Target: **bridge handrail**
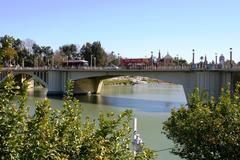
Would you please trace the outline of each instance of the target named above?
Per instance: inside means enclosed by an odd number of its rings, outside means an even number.
[[[240,71],[240,65],[226,65],[222,67],[218,65],[211,65],[211,67],[207,66],[209,65],[204,65],[198,64],[194,66],[190,65],[172,66],[147,66],[143,68],[131,67],[133,68],[122,68],[100,67],[74,67],[76,68],[68,67],[24,67],[4,67],[0,69],[0,71],[40,71],[59,70],[66,70],[77,71],[75,70],[82,71],[201,71],[205,70],[214,71]]]

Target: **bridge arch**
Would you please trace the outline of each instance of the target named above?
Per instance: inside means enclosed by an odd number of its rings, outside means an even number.
[[[188,87],[186,82],[188,82],[189,81],[185,78],[189,76],[182,76],[182,72],[179,76],[176,72],[175,74],[173,73],[169,75],[168,74],[166,75],[162,74],[160,75],[152,74],[152,75],[147,72],[122,72],[123,73],[118,72],[114,74],[114,72],[112,72],[108,74],[101,73],[97,73],[90,75],[71,75],[71,80],[75,81],[74,82],[74,93],[100,93],[103,84],[102,80],[116,77],[125,76],[135,76],[146,77],[154,79],[162,80],[167,82],[179,85],[182,85],[186,96],[187,96],[186,92],[186,88]]]
[[[106,77],[129,76],[139,76],[152,78],[161,80],[169,82],[176,84],[182,85],[186,96],[187,98],[197,86],[201,91],[206,91],[211,95],[212,95],[217,98],[220,92],[222,86],[223,86],[229,82],[231,82],[231,73],[212,70],[214,71],[198,70],[182,70],[166,70],[160,71],[148,70],[150,71],[144,70],[117,70],[113,71],[101,70],[95,70],[97,71],[86,72],[82,71],[80,75],[77,71],[75,71],[69,72],[68,77],[68,78],[73,80],[88,79],[101,79],[101,77]],[[100,82],[100,87],[95,87],[95,92],[98,93],[100,92],[101,84]],[[97,82],[99,81],[94,81]]]
[[[27,75],[33,78],[33,80],[37,81],[38,82],[42,85],[44,86],[42,87],[48,88],[48,84],[43,80],[39,77],[33,73],[31,72],[12,72],[13,76],[15,77],[19,75]],[[0,83],[4,82],[7,78],[7,73],[6,76],[1,79],[0,82]]]

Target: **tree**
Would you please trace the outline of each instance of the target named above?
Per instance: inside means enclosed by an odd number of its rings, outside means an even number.
[[[36,44],[33,44],[32,49],[33,49],[34,57],[36,58],[37,62],[38,65],[43,66],[43,65],[46,66],[47,64],[47,66],[51,65],[49,64],[51,60],[54,53],[53,52],[53,51],[50,46],[40,46]]]
[[[93,59],[92,59],[94,55],[92,49],[92,44],[88,42],[84,45],[83,45],[81,49],[80,48],[81,58],[88,61],[88,64],[94,63],[92,62],[91,63],[91,59],[93,61]]]
[[[239,159],[240,155],[239,151],[240,149],[240,100],[239,93],[240,86],[239,82],[236,86],[235,93],[231,95],[229,87],[225,90],[223,89],[221,94],[217,102],[215,102],[213,96],[209,102],[203,101],[200,96],[198,88],[196,89],[190,97],[189,102],[187,107],[182,107],[178,110],[173,109],[170,118],[164,122],[163,130],[167,137],[172,140],[175,146],[172,150],[173,153],[183,158],[191,160],[195,159],[204,160],[202,159],[228,160]]]
[[[124,160],[149,160],[154,158],[152,151],[143,146],[142,152],[139,152],[135,157],[130,148],[131,138],[131,129],[128,122],[132,119],[132,111],[127,110],[117,116],[112,113],[104,114],[100,114],[98,120],[96,121],[88,117],[84,120],[82,118],[82,110],[78,100],[73,97],[73,83],[69,81],[63,105],[62,110],[52,110],[49,100],[46,99],[37,103],[36,106],[34,115],[29,115],[29,109],[26,104],[27,96],[27,81],[23,82],[22,91],[13,80],[13,75],[9,75],[6,80],[5,83],[0,85],[1,90],[0,95],[0,150],[1,159],[17,159],[21,160],[28,159],[53,159],[76,160],[74,159],[90,160],[94,159],[99,160],[115,159]]]
[[[34,67],[34,55],[29,52],[29,50],[24,47],[23,49],[18,52],[18,56],[17,63],[23,67]]]
[[[113,51],[111,53],[107,54],[107,60],[106,61],[107,65],[111,65],[111,64],[115,65],[119,65],[119,60],[117,56],[118,55],[115,55]]]
[[[64,58],[61,53],[57,50],[57,52],[56,50],[53,56],[53,65],[58,67],[61,66],[62,66],[64,59]]]
[[[11,63],[11,60],[15,58],[17,55],[16,50],[14,48],[14,44],[13,46],[15,39],[13,37],[6,35],[4,37],[0,37],[0,57],[3,63],[4,61],[6,65],[6,61],[8,64],[7,63],[8,67]]]
[[[75,44],[72,44],[68,45],[64,45],[61,47],[59,47],[60,52],[62,55],[67,57],[67,60],[71,60],[77,58],[78,58],[79,54],[78,56],[77,50],[77,46]]]
[[[9,65],[8,66],[13,62],[14,65],[23,65],[31,67],[33,66],[34,58],[32,54],[30,52],[29,46],[26,45],[26,43],[17,38],[17,39],[7,35],[4,35],[6,36],[0,38],[0,56],[5,63],[5,65]],[[30,39],[29,42],[30,44]]]
[[[53,51],[50,46],[42,46],[41,48],[43,55],[43,61],[45,65],[49,66],[50,65],[50,61],[52,60],[53,53],[54,55]]]
[[[26,39],[22,41],[22,43],[24,47],[25,49],[26,47],[26,51],[27,50],[31,53],[33,53],[33,49],[32,48],[35,43],[36,45],[36,42],[30,39]]]
[[[37,67],[38,66],[41,64],[42,54],[42,50],[40,46],[36,44],[33,44],[32,49],[34,54],[34,58],[36,62],[35,61]]]
[[[11,36],[6,35],[2,37],[0,37],[1,48],[5,48],[14,47],[12,46],[14,42],[14,38]]]
[[[186,60],[182,58],[176,57],[174,57],[173,62],[175,65],[187,65],[188,64]]]
[[[103,48],[102,47],[100,42],[98,41],[96,42],[91,43],[93,44],[90,43],[86,43],[86,45],[83,45],[80,51],[81,53],[81,57],[86,60],[87,60],[89,64],[93,63],[95,57],[96,61],[96,65],[99,66],[106,66],[107,64],[107,54]]]
[[[8,61],[8,66],[9,66],[13,65],[11,63],[14,58],[16,58],[17,54],[16,50],[14,48],[10,47],[6,48],[4,48],[2,52],[3,52],[3,58]]]

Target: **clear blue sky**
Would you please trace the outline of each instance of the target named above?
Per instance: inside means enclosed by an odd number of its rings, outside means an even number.
[[[55,49],[64,44],[72,43],[82,45],[87,42],[100,41],[107,52],[114,51],[124,57],[142,57],[149,56],[152,50],[156,56],[159,49],[164,56],[168,52],[173,56],[177,55],[191,61],[192,57],[192,49],[196,49],[196,58],[198,61],[200,56],[207,55],[209,60],[213,60],[216,52],[229,57],[229,48],[233,47],[233,57],[236,61],[240,61],[240,0],[1,0],[0,11],[0,37],[6,34],[23,39],[29,38],[41,45],[50,45]]]

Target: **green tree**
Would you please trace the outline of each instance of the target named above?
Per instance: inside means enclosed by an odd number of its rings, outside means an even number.
[[[38,66],[41,64],[42,54],[42,50],[40,46],[36,44],[33,44],[32,48],[34,56],[35,65]]]
[[[34,55],[29,52],[29,50],[24,47],[23,49],[22,49],[17,53],[18,55],[17,63],[23,67],[34,67]]]
[[[43,56],[43,60],[45,65],[50,66],[50,63],[52,59],[54,53],[53,52],[53,51],[50,46],[42,46],[41,48],[42,52],[44,55]]]
[[[24,81],[23,85],[20,89],[13,80],[13,76],[9,75],[4,84],[1,84],[0,103],[0,151],[1,159],[18,160],[32,159],[67,160],[73,160],[77,159],[84,160],[106,160],[110,159],[129,160],[149,160],[154,158],[152,151],[143,146],[143,150],[135,156],[134,155],[130,148],[131,140],[131,129],[128,122],[132,119],[132,111],[126,111],[117,116],[112,113],[105,114],[101,114],[97,121],[88,117],[85,119],[82,118],[82,110],[78,100],[73,97],[73,83],[69,82],[67,86],[68,89],[64,98],[64,103],[61,110],[52,110],[49,100],[46,99],[37,103],[36,106],[34,115],[29,115],[29,108],[26,104],[27,96],[27,82]]]
[[[172,151],[174,154],[178,155],[183,158],[191,160],[199,159],[232,160],[239,159],[240,155],[239,151],[240,149],[240,104],[240,100],[239,93],[240,85],[238,82],[234,93],[231,97],[229,86],[226,90],[223,89],[220,97],[216,103],[213,98],[208,102],[202,100],[197,88],[190,97],[188,107],[182,107],[178,110],[173,109],[170,117],[164,124],[163,130],[167,137],[173,141],[175,145]]]
[[[9,66],[10,65],[12,60],[16,57],[17,57],[17,54],[15,49],[14,48],[14,43],[15,39],[13,37],[6,35],[4,37],[0,37],[0,57],[2,61],[3,62],[7,65]]]
[[[77,50],[77,46],[75,44],[72,44],[68,45],[64,45],[60,47],[59,48],[60,52],[62,55],[67,57],[67,60],[71,60],[77,58],[78,58],[79,54],[78,56]]]
[[[119,58],[118,60],[119,57],[115,54],[114,54],[113,50],[112,52],[107,54],[107,58],[106,63],[108,65],[114,64],[112,65],[119,65]]]
[[[13,59],[17,57],[17,53],[15,49],[11,47],[7,47],[9,48],[4,48],[2,52],[3,52],[3,56],[4,60],[6,60],[8,62],[8,66],[11,66],[12,64],[12,60],[15,60]]]
[[[174,57],[173,62],[175,65],[187,65],[188,64],[186,60],[182,58],[176,57]]]
[[[25,48],[24,42],[17,38],[17,39],[7,35],[3,36],[5,37],[0,37],[0,56],[5,64],[9,66],[11,63],[15,65],[22,65],[24,64],[26,66],[31,67],[33,66],[34,58],[33,56],[28,49]]]
[[[106,66],[107,64],[107,54],[103,48],[102,47],[100,42],[98,41],[92,43],[87,43],[84,45],[82,47],[80,51],[81,53],[81,57],[89,62],[90,65],[92,60],[92,66],[94,63],[94,57],[96,60],[96,65],[99,66]]]

